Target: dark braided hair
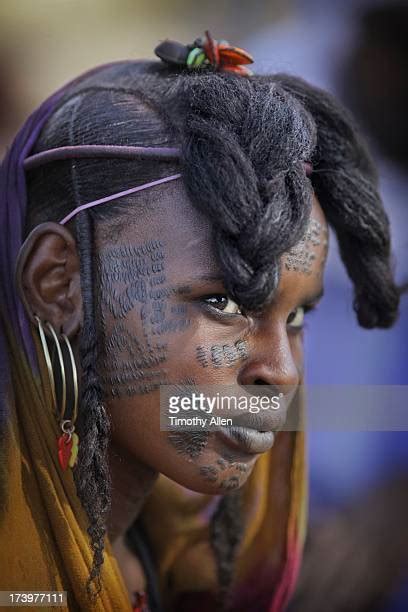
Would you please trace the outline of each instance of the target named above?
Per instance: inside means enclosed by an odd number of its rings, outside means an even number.
[[[230,602],[229,595],[229,590],[233,576],[234,563],[238,547],[240,543],[244,526],[242,521],[241,504],[241,492],[237,490],[225,494],[221,499],[211,519],[210,526],[210,541],[216,558],[219,587],[217,601],[217,610],[228,610]]]
[[[105,67],[71,87],[38,138],[34,151],[75,144],[98,144],[159,146],[182,146],[181,172],[191,203],[211,219],[215,251],[229,294],[246,308],[261,308],[272,298],[279,281],[279,257],[302,237],[311,212],[312,186],[328,219],[338,237],[341,254],[354,287],[356,313],[362,327],[390,327],[397,317],[400,290],[394,283],[391,269],[389,224],[377,190],[377,178],[371,159],[351,117],[331,96],[297,78],[281,75],[243,77],[213,72],[212,68],[198,72],[177,72],[158,62],[124,62]],[[95,279],[92,268],[94,226],[103,220],[139,217],[152,196],[147,191],[80,214],[75,228],[80,258],[84,308],[84,328],[81,336],[82,400],[77,424],[83,441],[75,476],[78,495],[89,517],[89,532],[94,558],[90,581],[98,579],[102,562],[106,515],[110,493],[107,457],[109,422],[102,403],[97,369],[98,355]],[[28,173],[28,230],[39,222],[60,219],[79,204],[181,171],[177,163],[111,159],[86,159],[55,162]],[[214,516],[211,531],[220,579],[220,592],[224,597],[231,582],[234,556],[240,536],[238,519],[231,533],[229,525],[238,493],[226,495]],[[304,161],[312,161],[316,169],[310,182],[304,171]]]
[[[277,79],[282,86],[296,96],[315,118],[317,129],[317,145],[312,161],[315,167],[312,179],[314,190],[323,207],[326,217],[336,233],[342,258],[355,289],[354,306],[360,325],[367,328],[391,326],[395,321],[398,310],[400,291],[395,285],[390,264],[390,243],[389,222],[379,197],[377,173],[353,119],[348,112],[337,104],[329,94],[317,88],[312,88],[303,81],[286,75],[276,75]]]
[[[189,162],[184,172],[185,183],[192,200],[204,213],[213,215],[219,220],[214,229],[214,243],[223,268],[229,293],[248,309],[258,308],[271,298],[279,280],[279,257],[300,239],[310,214],[311,204],[310,182],[306,178],[302,162],[310,158],[315,145],[315,126],[312,118],[298,102],[273,83],[267,84],[228,78],[223,75],[210,75],[191,83],[189,88],[190,110],[186,124],[185,145],[185,157]],[[214,169],[211,173],[199,173],[196,169],[207,166],[210,158]],[[233,177],[235,189],[225,189]],[[215,101],[220,91],[224,102]]]
[[[109,420],[102,402],[102,389],[96,368],[97,358],[97,336],[94,319],[94,292],[92,254],[92,221],[87,212],[83,211],[76,218],[76,231],[79,248],[81,272],[81,282],[83,309],[83,325],[80,343],[80,355],[82,370],[81,395],[81,416],[77,427],[81,442],[78,452],[78,462],[73,474],[78,495],[88,516],[93,518],[87,530],[89,535],[94,558],[93,566],[87,584],[88,593],[95,596],[100,590],[99,574],[103,559],[104,538],[106,531],[106,518],[110,505],[110,476],[106,459],[109,436]],[[92,591],[92,583],[96,578],[96,591]]]

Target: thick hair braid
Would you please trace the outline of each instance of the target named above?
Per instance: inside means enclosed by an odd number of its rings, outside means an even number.
[[[80,354],[82,369],[81,392],[81,408],[78,421],[78,432],[80,440],[77,465],[74,470],[74,477],[78,496],[89,518],[88,532],[93,553],[93,563],[87,584],[88,594],[93,595],[100,593],[100,569],[103,563],[104,539],[106,532],[106,518],[110,505],[111,497],[110,476],[107,458],[107,452],[109,437],[109,420],[102,402],[102,390],[96,369],[97,359],[97,338],[95,323],[93,292],[92,240],[93,236],[91,219],[88,212],[84,211],[77,216],[76,229],[81,269],[81,282],[84,319],[80,347]]]
[[[218,579],[219,583],[218,602],[218,610],[227,610],[229,606],[229,590],[233,579],[234,563],[236,556],[236,552],[241,540],[243,532],[243,525],[241,507],[241,503],[242,499],[241,492],[238,490],[226,494],[221,498],[210,522],[210,540],[214,553],[217,565]]]
[[[314,121],[307,111],[278,85],[271,83],[256,87],[250,82],[224,76],[211,74],[198,80],[193,78],[184,84],[183,95],[188,96],[189,108],[184,129],[184,157],[189,160],[184,170],[184,181],[191,198],[201,210],[217,219],[217,224],[214,229],[214,242],[220,263],[224,271],[228,290],[242,305],[252,309],[263,305],[271,298],[279,280],[279,257],[301,238],[310,214],[312,189],[302,163],[310,158],[316,142],[316,131]],[[225,105],[214,100],[215,96],[225,101]],[[205,170],[210,163],[212,168],[211,173]]]
[[[315,169],[312,179],[314,188],[329,222],[336,232],[341,256],[355,289],[354,308],[360,325],[367,328],[392,326],[396,319],[401,291],[394,282],[391,266],[389,222],[377,190],[377,174],[365,144],[351,116],[331,95],[298,79],[284,75],[277,75],[276,78],[285,89],[298,98],[314,117],[317,127],[317,146],[313,161]]]

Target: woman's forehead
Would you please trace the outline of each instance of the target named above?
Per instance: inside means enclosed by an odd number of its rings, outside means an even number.
[[[129,203],[133,213],[126,214],[126,219],[117,235],[116,245],[140,247],[152,241],[160,241],[165,259],[166,272],[176,280],[176,276],[196,277],[205,276],[223,277],[215,254],[214,231],[218,220],[209,218],[193,207],[181,181],[176,184],[169,184],[157,190],[157,195],[152,192],[149,196],[149,204],[141,210],[139,202]],[[292,268],[296,271],[300,270],[302,262],[309,260],[310,270],[315,274],[323,267],[327,249],[327,224],[325,216],[317,199],[313,197],[313,203],[310,220],[305,233],[305,237],[283,257],[286,269]],[[103,250],[110,248],[109,222],[103,233]]]
[[[124,245],[128,244],[137,245],[154,240],[160,240],[165,250],[168,263],[175,260],[188,258],[186,263],[190,262],[196,265],[201,258],[207,261],[214,259],[214,251],[212,237],[212,224],[210,219],[198,211],[191,203],[181,181],[153,189],[148,195],[148,203],[144,199],[135,197],[134,201],[129,203],[129,212],[125,212],[123,223],[119,222],[120,228],[117,243]],[[113,222],[107,221],[101,232],[102,249],[109,248],[110,238],[109,224]]]

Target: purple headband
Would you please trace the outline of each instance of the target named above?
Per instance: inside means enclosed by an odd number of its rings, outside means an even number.
[[[181,155],[181,149],[174,147],[151,147],[129,146],[103,145],[79,145],[75,146],[68,146],[52,149],[38,153],[24,159],[24,169],[29,170],[53,161],[70,159],[75,158],[106,158],[110,157],[126,159],[154,159],[165,161],[178,160]],[[180,178],[181,174],[179,173],[166,177],[101,198],[79,206],[72,211],[58,223],[63,225],[72,219],[79,212],[140,191]]]

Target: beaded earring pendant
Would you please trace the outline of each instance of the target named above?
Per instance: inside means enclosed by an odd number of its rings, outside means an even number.
[[[68,466],[72,468],[75,466],[77,459],[79,443],[78,435],[74,431],[72,434],[65,432],[59,437],[58,442],[58,457],[59,463],[62,469],[66,470]]]

